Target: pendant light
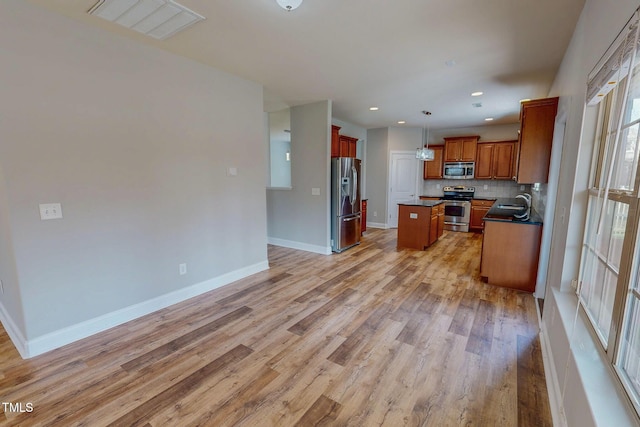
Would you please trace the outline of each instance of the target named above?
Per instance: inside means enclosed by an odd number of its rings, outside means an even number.
[[[300,6],[302,2],[302,0],[276,0],[279,6],[288,11],[292,11],[293,10]]]
[[[434,150],[428,148],[428,134],[429,130],[427,125],[426,132],[426,140],[425,137],[425,128],[423,127],[422,137],[423,141],[422,146],[417,149],[416,154],[416,159],[423,161],[430,161],[435,159],[435,154]],[[427,117],[431,115],[431,112],[422,110],[422,113]]]

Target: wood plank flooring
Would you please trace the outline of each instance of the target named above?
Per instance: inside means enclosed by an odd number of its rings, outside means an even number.
[[[535,300],[530,294],[488,285],[478,280],[481,234],[448,232],[427,251],[396,250],[396,230],[370,230],[361,245],[343,253],[326,256],[277,247],[268,247],[271,269],[39,357],[22,361],[4,331],[0,327],[0,399],[15,406],[0,405],[0,426],[439,426],[552,426],[541,356]],[[31,404],[34,410],[20,413],[15,404]]]

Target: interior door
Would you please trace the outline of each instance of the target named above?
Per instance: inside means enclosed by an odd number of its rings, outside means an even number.
[[[415,152],[392,152],[390,158],[390,170],[388,216],[387,226],[391,228],[397,228],[398,224],[398,203],[416,199],[418,196],[417,190],[418,178],[418,164],[421,162],[415,158]]]

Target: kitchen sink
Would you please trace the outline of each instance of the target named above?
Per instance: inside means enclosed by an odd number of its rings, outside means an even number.
[[[526,206],[518,204],[500,204],[499,203],[498,208],[503,209],[517,210],[521,210],[526,209]]]

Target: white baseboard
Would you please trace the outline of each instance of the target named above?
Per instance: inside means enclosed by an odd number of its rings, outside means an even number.
[[[567,421],[563,411],[562,394],[560,385],[552,354],[551,347],[546,330],[542,322],[541,330],[539,335],[540,339],[542,354],[545,376],[553,424],[554,427],[568,427]]]
[[[28,358],[28,347],[24,336],[13,320],[9,315],[6,309],[0,300],[0,321],[11,340],[22,358]]]
[[[383,229],[387,229],[389,228],[386,223],[381,223],[367,222],[367,228],[374,228]]]
[[[14,344],[23,358],[30,358],[82,339],[175,304],[262,271],[269,269],[268,260],[253,265],[239,269],[188,287],[174,291],[140,303],[58,330],[26,341],[4,309],[0,304],[0,318]]]
[[[305,243],[283,239],[276,238],[272,237],[267,237],[267,243],[277,246],[285,247],[295,249],[326,255],[332,254],[331,247],[325,247],[317,245],[313,245]]]

